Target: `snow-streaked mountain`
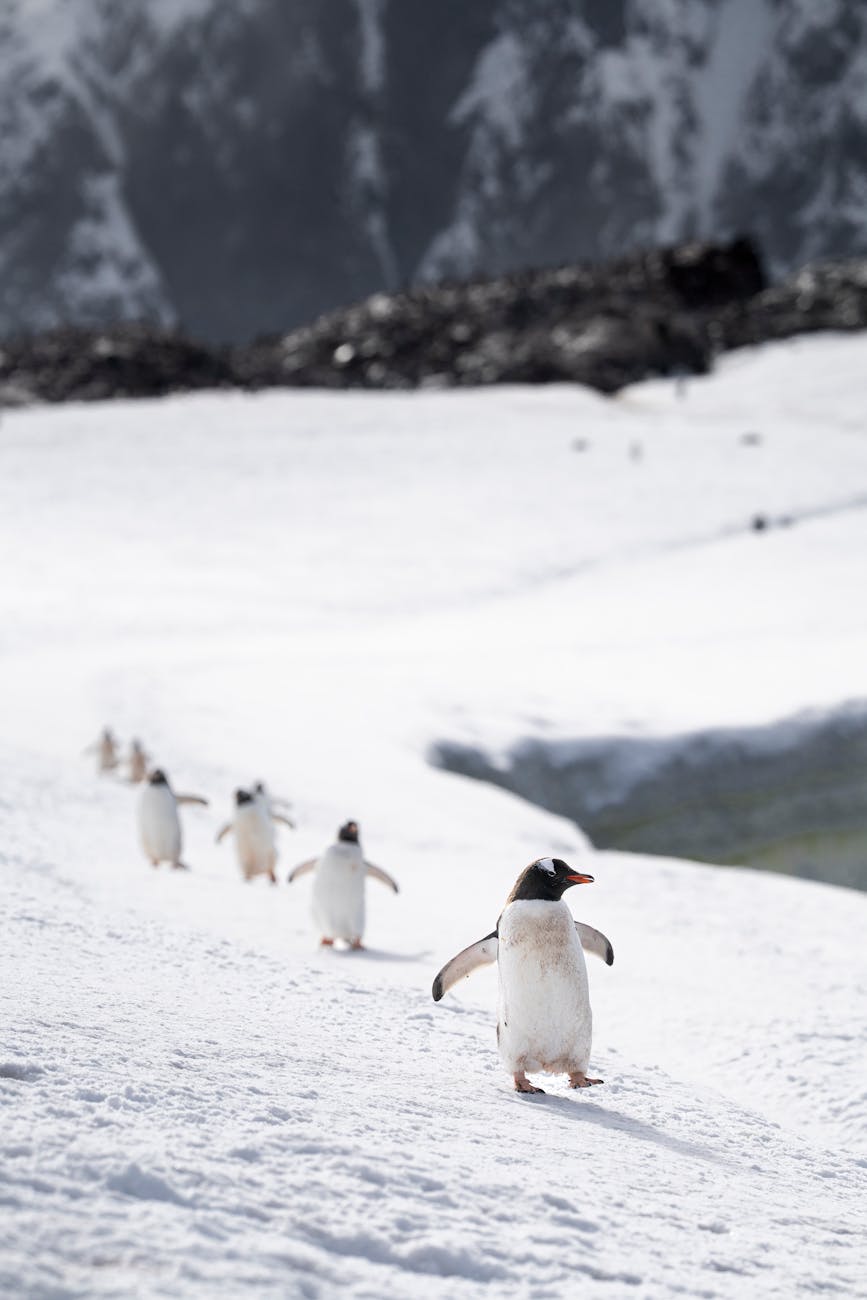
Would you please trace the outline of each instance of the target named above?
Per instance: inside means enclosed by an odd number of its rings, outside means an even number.
[[[219,340],[286,328],[333,306],[414,280],[613,255],[631,247],[688,238],[755,233],[776,270],[867,249],[863,161],[867,148],[867,16],[846,0],[811,5],[799,0],[572,0],[437,0],[252,1],[227,7],[214,0],[78,0],[0,0],[0,331],[143,316],[182,324],[196,334]]]
[[[0,1293],[23,1300],[238,1300],[574,1298],[860,1296],[867,1273],[867,1091],[864,1074],[867,894],[756,872],[593,850],[579,828],[511,794],[431,767],[428,747],[447,736],[503,751],[520,736],[574,739],[760,723],[863,694],[867,656],[867,450],[862,401],[867,335],[806,339],[730,355],[705,379],[634,386],[613,400],[576,387],[396,394],[215,393],[151,402],[67,405],[5,412],[0,431],[0,885]],[[595,1068],[606,1084],[579,1096],[552,1079],[547,1097],[517,1098],[495,1052],[496,972],[484,969],[434,1005],[430,980],[456,950],[488,933],[519,869],[547,851],[581,864],[597,879],[566,896],[575,914],[612,938],[614,966],[590,960]],[[286,869],[318,852],[348,816],[359,818],[366,853],[400,881],[398,897],[371,881],[367,955],[319,951],[309,917],[310,878],[286,886]],[[97,774],[85,746],[107,722],[127,741],[137,734],[179,788],[211,795],[211,808],[182,808],[190,873],[152,870],[137,845],[134,788]],[[260,779],[293,801],[297,831],[279,827],[280,885],[243,884],[230,844],[213,843],[236,787]],[[757,534],[747,524],[757,509],[795,522]]]

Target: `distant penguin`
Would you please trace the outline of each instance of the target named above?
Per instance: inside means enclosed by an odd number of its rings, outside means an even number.
[[[139,833],[144,852],[155,868],[165,860],[175,869],[187,869],[180,859],[182,844],[182,831],[177,809],[181,804],[195,804],[207,806],[208,800],[196,795],[177,795],[173,792],[163,771],[158,769],[151,774],[139,799],[138,812]]]
[[[238,789],[235,793],[235,812],[233,820],[222,827],[216,837],[217,844],[230,832],[234,833],[237,856],[244,879],[248,881],[259,875],[267,875],[273,884],[277,883],[275,871],[277,856],[276,842],[272,817],[265,803],[246,790]]]
[[[98,740],[84,750],[84,754],[97,753],[97,771],[102,774],[115,770],[118,766],[119,762],[117,741],[109,727],[105,727],[102,731]]]
[[[365,924],[365,880],[368,875],[385,883],[397,894],[398,885],[386,872],[364,859],[359,841],[359,828],[356,822],[348,821],[339,829],[337,839],[319,858],[310,859],[296,867],[287,878],[290,884],[308,872],[314,871],[312,910],[314,921],[321,935],[321,946],[332,946],[337,938],[343,940],[356,950],[362,949]]]
[[[438,1002],[449,988],[482,964],[499,963],[498,1047],[504,1064],[513,1077],[516,1092],[543,1093],[528,1080],[527,1072],[566,1073],[573,1089],[603,1082],[588,1076],[592,1029],[587,973],[583,948],[599,956],[610,966],[614,959],[613,948],[603,934],[574,920],[561,895],[572,885],[593,882],[593,876],[573,871],[561,858],[542,857],[529,865],[517,879],[494,931],[453,958],[436,976],[431,993]]]
[[[149,756],[138,739],[132,739],[127,761],[129,766],[129,782],[136,784],[142,783],[147,779]]]
[[[252,796],[256,801],[266,812],[271,819],[285,825],[291,829],[295,829],[295,823],[286,815],[286,811],[291,805],[288,801],[271,795],[264,782],[258,781],[252,787]]]

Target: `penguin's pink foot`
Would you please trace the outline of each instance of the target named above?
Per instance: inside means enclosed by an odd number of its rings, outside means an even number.
[[[188,871],[189,867],[185,864],[179,861],[177,861],[172,863],[172,868],[176,870]]]
[[[544,1095],[544,1090],[531,1084],[523,1070],[514,1074],[514,1084],[516,1092],[530,1094],[540,1094]]]
[[[601,1084],[605,1081],[597,1078],[589,1078],[582,1071],[569,1072],[569,1086],[574,1089],[588,1087],[594,1085]]]
[[[350,946],[351,950],[358,951],[364,951],[364,946],[361,939],[355,939],[350,942]]]
[[[334,946],[334,938],[322,937],[320,941],[320,946],[329,947]]]
[[[269,876],[270,882],[275,885],[277,884],[277,878],[275,873],[273,870],[269,870]]]

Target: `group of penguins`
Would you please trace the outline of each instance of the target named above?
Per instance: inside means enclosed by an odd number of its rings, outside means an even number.
[[[542,857],[529,864],[520,874],[492,931],[448,961],[433,980],[432,997],[437,1003],[451,987],[481,966],[497,962],[499,977],[497,1040],[500,1055],[518,1093],[543,1093],[528,1078],[528,1073],[565,1074],[572,1089],[603,1083],[588,1074],[593,1025],[584,952],[595,954],[610,966],[614,959],[612,944],[600,931],[574,919],[562,896],[573,885],[592,883],[595,877],[574,870],[561,858]],[[349,821],[339,828],[336,841],[319,856],[298,864],[288,876],[289,883],[313,872],[312,912],[322,946],[331,947],[339,940],[353,950],[363,950],[366,877],[373,876],[397,893],[398,885],[386,872],[363,858],[357,822]],[[179,805],[209,803],[201,796],[174,793],[163,770],[149,768],[149,758],[139,741],[132,741],[128,758],[129,781],[144,785],[137,810],[141,846],[154,867],[163,862],[184,870]],[[239,864],[246,881],[263,874],[276,884],[275,822],[294,827],[284,810],[285,801],[272,798],[261,781],[249,790],[236,790],[234,817],[217,834],[217,843],[233,831]],[[86,752],[96,751],[98,771],[109,774],[121,766],[117,741],[108,727]]]

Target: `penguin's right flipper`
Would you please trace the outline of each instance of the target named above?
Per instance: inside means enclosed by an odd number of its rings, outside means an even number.
[[[218,845],[222,840],[233,828],[232,822],[228,822],[220,830],[215,837],[215,841]]]
[[[209,800],[201,796],[185,794],[178,794],[175,797],[177,805],[192,805],[209,806]]]
[[[586,951],[598,956],[609,966],[613,965],[614,957],[613,946],[604,934],[593,928],[583,923],[575,921],[575,926],[582,948]]]
[[[495,930],[481,940],[461,951],[442,968],[433,981],[432,994],[434,1001],[439,1001],[448,990],[461,979],[466,977],[480,966],[491,964],[497,960],[498,950],[498,936]]]
[[[319,858],[312,858],[296,866],[290,873],[287,878],[287,883],[292,884],[296,879],[313,870]]]
[[[293,830],[296,829],[295,823],[285,815],[277,813],[272,810],[270,814],[271,820],[282,824]]]
[[[389,887],[397,894],[399,890],[397,883],[387,872],[373,864],[365,861],[366,874],[369,875],[385,884]]]

